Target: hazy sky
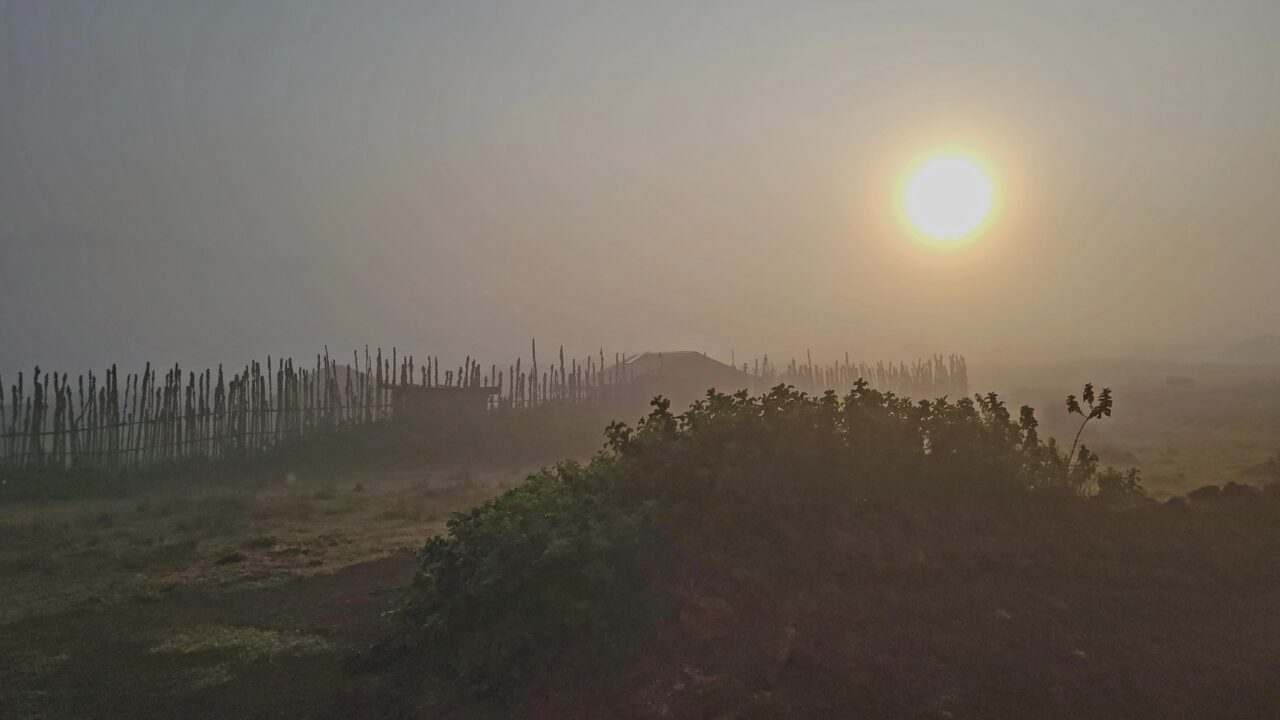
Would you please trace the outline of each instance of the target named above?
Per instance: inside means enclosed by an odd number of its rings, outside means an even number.
[[[722,355],[850,352],[868,358],[938,351],[1101,354],[1217,345],[1280,326],[1280,2],[1038,2],[1027,0],[952,2],[409,2],[174,0],[0,0],[0,368],[37,363],[74,370],[111,361],[213,361],[379,343],[454,357],[469,352],[501,362],[535,337],[581,350],[700,349]],[[939,147],[960,147],[983,155],[995,170],[1000,205],[988,232],[963,248],[940,250],[911,239],[894,213],[893,190],[907,164]]]

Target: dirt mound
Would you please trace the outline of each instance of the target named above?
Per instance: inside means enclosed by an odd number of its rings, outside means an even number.
[[[647,352],[628,358],[620,368],[612,367],[605,370],[606,382],[611,382],[614,375],[620,375],[627,384],[625,399],[628,408],[646,409],[650,399],[659,395],[670,399],[675,406],[683,407],[705,396],[707,389],[712,388],[729,394],[745,388],[753,392],[763,390],[760,379],[697,351],[669,351],[665,352]]]

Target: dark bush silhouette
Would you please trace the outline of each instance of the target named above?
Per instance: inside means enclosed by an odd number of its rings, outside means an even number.
[[[617,422],[607,428],[607,448],[586,466],[569,462],[535,475],[521,486],[449,522],[449,537],[432,539],[424,549],[414,597],[399,613],[400,631],[381,645],[381,653],[417,653],[435,671],[466,679],[482,691],[499,690],[535,673],[567,648],[610,664],[632,650],[650,623],[668,610],[679,575],[689,568],[712,568],[766,588],[808,583],[833,567],[849,533],[872,509],[921,497],[992,500],[1013,497],[1131,496],[1141,492],[1136,472],[1097,471],[1097,459],[1083,449],[1073,466],[1052,441],[1040,441],[1033,409],[1023,406],[1016,420],[995,393],[958,400],[914,401],[875,391],[860,381],[847,396],[810,396],[781,385],[763,396],[711,393],[678,416],[661,397],[636,428]],[[1104,390],[1101,403],[1088,416],[1110,413],[1110,392]]]

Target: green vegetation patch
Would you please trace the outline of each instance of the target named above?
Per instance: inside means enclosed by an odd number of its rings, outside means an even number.
[[[328,645],[320,636],[292,634],[244,626],[215,625],[197,628],[170,636],[151,648],[151,653],[188,655],[198,653],[225,653],[246,661],[272,657],[285,654],[302,655],[327,651]]]

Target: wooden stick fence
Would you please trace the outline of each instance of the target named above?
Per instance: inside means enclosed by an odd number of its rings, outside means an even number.
[[[842,394],[851,389],[857,380],[865,379],[873,388],[903,396],[930,399],[945,396],[955,398],[967,396],[969,392],[967,366],[964,356],[954,354],[946,356],[938,355],[911,363],[892,363],[877,362],[874,366],[864,362],[853,362],[846,353],[841,361],[824,365],[815,364],[810,354],[806,353],[806,362],[802,364],[793,359],[784,367],[779,368],[772,364],[767,356],[750,364],[742,363],[740,370],[759,379],[766,388],[783,383],[811,393],[819,393],[830,389]]]
[[[630,391],[636,376],[630,357],[618,353],[608,362],[604,353],[566,360],[562,347],[553,363],[540,364],[535,341],[527,365],[521,357],[504,369],[495,364],[486,368],[468,355],[462,365],[444,370],[437,356],[420,363],[394,349],[388,358],[381,350],[352,353],[351,364],[341,364],[325,350],[306,368],[289,359],[251,362],[228,377],[223,368],[187,373],[176,365],[162,372],[148,364],[141,373],[122,375],[114,365],[100,376],[90,372],[71,381],[66,373],[44,373],[37,367],[28,381],[21,372],[6,396],[0,377],[0,474],[8,467],[91,465],[133,467],[198,458],[211,460],[250,457],[306,436],[387,422],[394,416],[396,387],[492,388],[487,403],[490,411],[524,410],[548,404],[618,404],[637,400]],[[879,389],[917,397],[968,394],[966,365],[963,356],[936,357],[911,364],[853,363],[846,356],[842,362],[816,366],[811,357],[777,368],[766,358],[742,364],[743,384],[755,390],[782,383],[810,392],[847,391],[860,376]]]

